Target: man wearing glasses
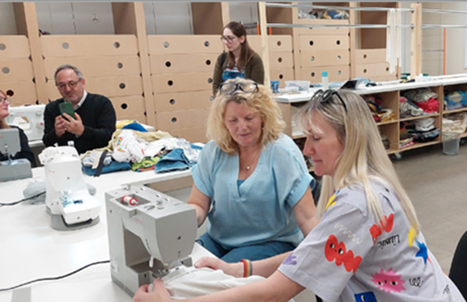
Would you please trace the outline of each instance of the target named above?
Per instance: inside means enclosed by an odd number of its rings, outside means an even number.
[[[110,100],[106,97],[101,95],[89,93],[85,91],[85,80],[82,73],[76,67],[67,64],[58,67],[54,75],[55,83],[62,97],[59,99],[49,103],[46,107],[44,113],[45,126],[44,131],[43,141],[46,146],[51,146],[57,143],[60,145],[67,145],[68,141],[72,141],[79,154],[84,153],[89,150],[106,146],[116,128],[116,113]],[[67,109],[66,102],[71,104]]]

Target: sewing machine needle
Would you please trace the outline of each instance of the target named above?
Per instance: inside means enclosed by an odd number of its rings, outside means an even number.
[[[150,268],[154,267],[153,266],[154,258],[155,257],[151,256],[149,263]]]

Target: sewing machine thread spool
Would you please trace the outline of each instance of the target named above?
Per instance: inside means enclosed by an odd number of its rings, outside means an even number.
[[[127,204],[129,204],[131,206],[136,206],[138,203],[137,199],[127,195],[126,195],[122,197],[122,203]]]

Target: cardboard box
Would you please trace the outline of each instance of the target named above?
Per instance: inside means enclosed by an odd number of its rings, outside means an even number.
[[[146,110],[144,102],[144,98],[141,96],[128,96],[124,97],[116,97],[110,98],[116,112],[117,116],[117,120],[123,120],[127,119],[132,120],[136,120],[141,123],[146,123],[147,121],[145,114]]]
[[[384,77],[392,75],[389,71],[389,63],[383,62],[384,63],[362,64],[357,64],[356,67],[356,77],[362,77],[370,79],[373,77]],[[392,73],[395,74],[396,72]]]
[[[276,52],[292,52],[292,37],[289,35],[268,35],[268,41],[269,53]],[[248,35],[247,38],[251,48],[256,52],[261,55],[262,51],[262,41],[260,35]]]
[[[329,35],[322,36],[324,35],[300,35],[299,38],[300,51],[303,52],[333,50],[349,50],[349,36],[344,36],[335,35],[333,36]]]
[[[309,27],[311,28],[299,27],[298,31],[300,35],[322,35],[331,36],[342,35],[347,36],[349,33],[349,28],[339,27]],[[346,20],[338,20],[316,19],[307,19],[303,18],[298,20],[297,24],[310,25],[310,26],[315,25],[348,25],[350,21]]]
[[[211,89],[207,90],[197,91],[182,92],[164,93],[160,93],[154,94],[153,98],[154,102],[154,107],[156,112],[161,112],[178,111],[190,109],[198,109],[202,108],[209,109],[212,103],[210,99],[212,94],[212,90]]]
[[[203,54],[209,53],[218,54],[222,53],[224,47],[219,35],[148,35],[148,46],[150,55],[173,54]]]
[[[343,49],[341,50],[329,50],[325,51],[303,52],[300,53],[300,67],[312,67],[331,66],[346,65],[350,64],[350,53],[348,49]]]
[[[105,56],[119,56],[132,55],[134,56],[138,54],[138,47],[135,35],[48,35],[40,37],[41,41],[43,54],[44,58],[57,57],[73,57],[88,56],[92,57]]]
[[[27,105],[38,104],[38,99],[35,87],[35,85],[32,81],[24,82],[17,81],[13,82],[1,82],[1,88],[9,97],[12,101],[11,106],[16,106]]]
[[[270,70],[270,75],[271,81],[276,80],[280,81],[279,87],[282,88],[286,87],[285,86],[285,81],[290,81],[294,80],[294,72],[293,68],[289,68],[291,69],[284,69]]]
[[[56,69],[61,65],[66,64],[70,64],[76,66],[83,74],[86,79],[94,77],[102,77],[125,76],[129,75],[138,76],[141,74],[140,64],[138,56],[98,56],[94,57],[76,57],[46,58],[44,61],[46,75],[49,80],[53,80]]]
[[[206,136],[206,127],[196,127],[194,128],[177,129],[169,132],[172,136],[180,138],[183,138],[188,141],[192,143],[200,142],[203,143],[207,143],[208,141],[207,137]]]
[[[169,74],[158,74],[152,75],[153,90],[155,94],[158,93],[181,92],[188,91],[194,91],[207,90],[212,89],[212,82],[213,72],[201,72],[199,73],[191,73]]]
[[[151,55],[150,58],[151,74],[162,74],[185,73],[190,73],[194,71],[199,72],[209,72],[213,74],[217,58],[219,54],[209,53],[211,54],[182,54],[174,55],[170,54],[158,55]]]
[[[359,64],[381,63],[386,62],[386,50],[385,48],[383,49],[356,49],[355,51],[356,55],[355,58],[355,64]]]
[[[321,83],[321,75],[323,71],[328,72],[328,82],[337,81],[346,81],[350,79],[350,69],[348,65],[342,65],[340,66],[329,66],[309,68],[301,68],[301,80],[310,81],[311,84],[317,83]]]
[[[33,73],[32,64],[29,59],[7,59],[9,60],[0,59],[0,82],[13,82],[15,81],[32,82],[34,77]]]
[[[157,129],[162,131],[166,131],[172,134],[171,131],[179,129],[192,128],[201,127],[205,127],[209,111],[203,108],[201,109],[192,109],[179,111],[167,112],[160,112],[156,114]]]
[[[291,52],[270,52],[269,55],[270,69],[286,69],[293,68],[294,65],[293,60],[293,56]]]
[[[15,36],[11,35],[0,35],[0,59],[12,59],[29,58],[30,54],[29,43],[27,37],[22,35]]]
[[[92,78],[86,79],[86,91],[103,95],[109,98],[115,97],[132,96],[137,95],[141,96],[143,94],[142,81],[140,76],[127,76],[123,77],[108,77]],[[54,100],[62,97],[61,96],[56,86],[54,81],[49,80],[47,83],[47,86],[49,94],[49,99]]]

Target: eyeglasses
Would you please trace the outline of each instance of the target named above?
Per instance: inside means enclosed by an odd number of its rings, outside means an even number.
[[[80,78],[78,81],[70,81],[67,83],[58,83],[56,86],[60,89],[64,89],[67,85],[72,89],[76,87],[77,85],[81,80]]]
[[[316,91],[314,95],[312,96],[311,100],[319,100],[320,103],[326,103],[330,101],[334,95],[336,95],[342,104],[344,108],[346,113],[348,112],[347,109],[346,105],[344,101],[340,95],[337,91],[332,89],[328,89],[325,91],[321,90]]]
[[[224,42],[229,42],[229,43],[236,39],[238,37],[234,36],[221,36],[220,40],[221,39]]]
[[[225,83],[220,84],[220,91],[225,94],[231,94],[238,90],[245,91],[243,92],[250,93],[256,92],[258,91],[258,87],[257,83],[253,82],[239,83],[227,82],[223,82]]]
[[[8,105],[12,104],[11,103],[11,100],[8,98],[0,98],[0,104],[2,104],[2,105],[6,103]]]

